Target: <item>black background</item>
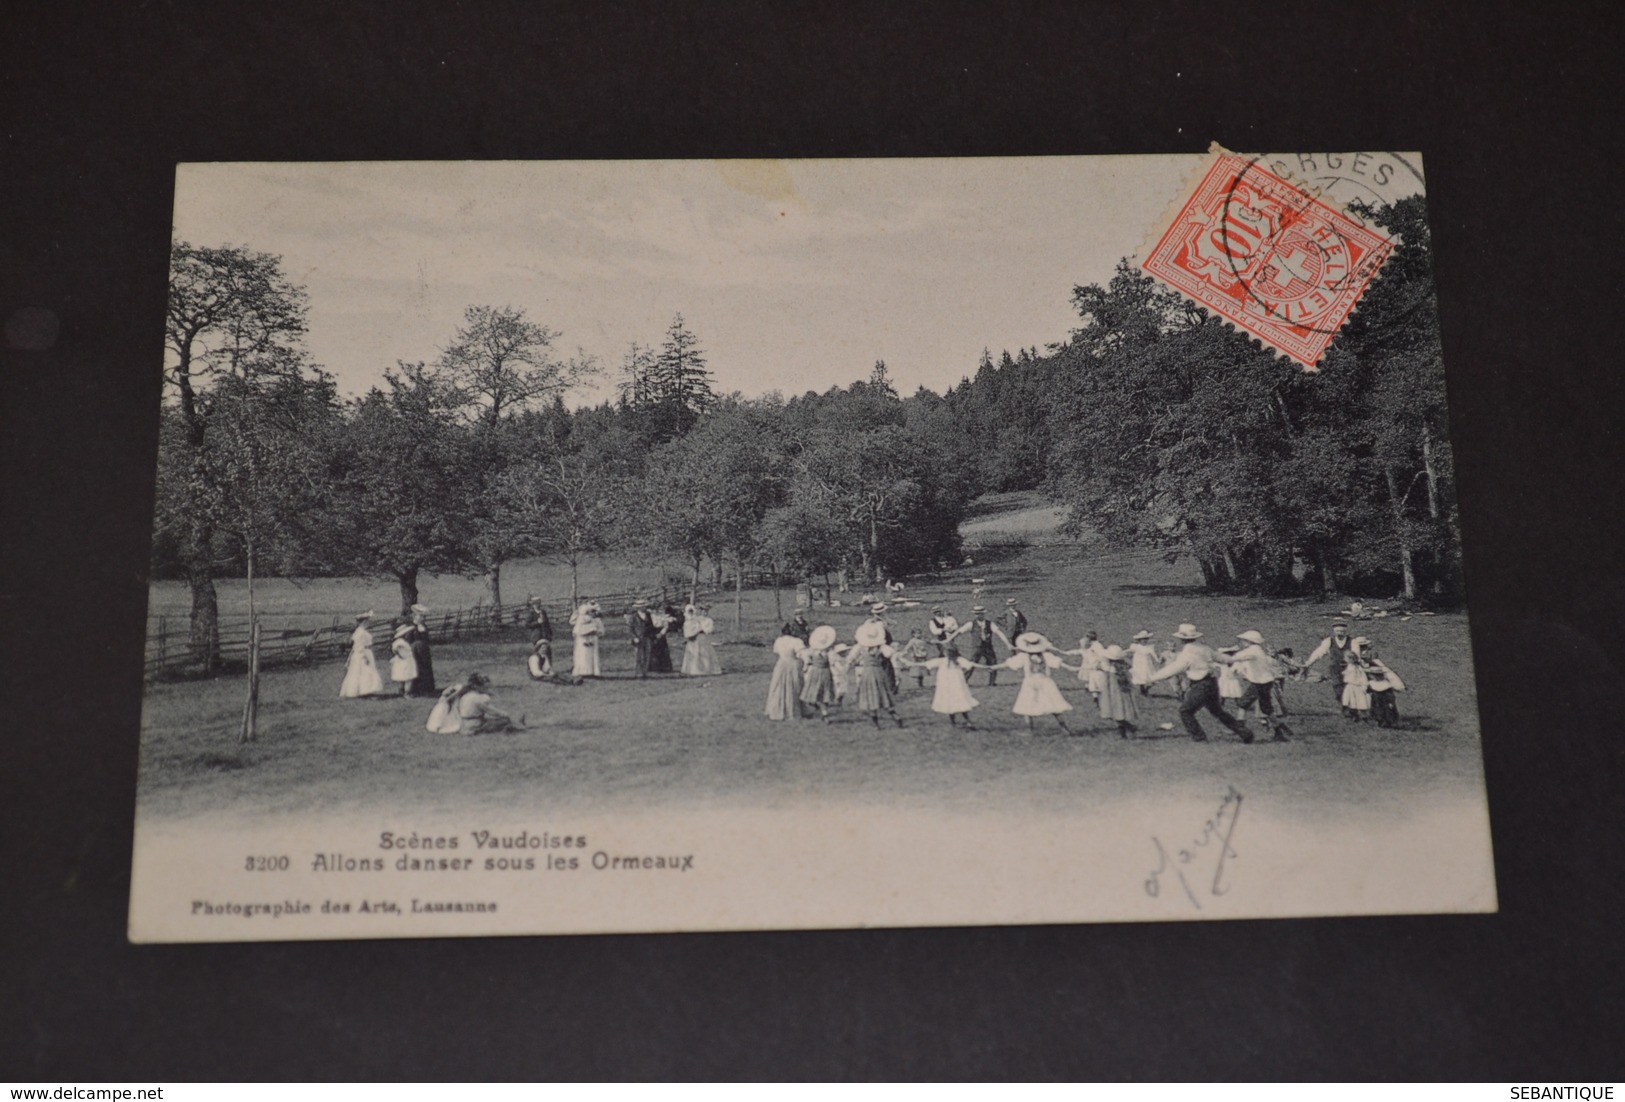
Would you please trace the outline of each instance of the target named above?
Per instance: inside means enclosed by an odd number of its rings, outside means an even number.
[[[4,175],[0,182],[0,319],[33,305],[61,319],[52,348],[3,350],[3,709],[0,724],[0,1078],[98,1080],[453,1077],[1620,1078],[1625,1047],[1625,769],[1622,762],[1621,378],[1620,18],[1612,6],[986,5],[259,4],[221,11],[148,2],[93,9],[14,3],[0,32]],[[1154,925],[133,947],[125,939],[145,592],[173,164],[196,160],[968,155],[1201,151],[1213,139],[1237,150],[1420,149],[1425,155],[1453,416],[1501,914]]]

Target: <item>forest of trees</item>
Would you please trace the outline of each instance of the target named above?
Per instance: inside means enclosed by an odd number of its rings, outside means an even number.
[[[702,339],[678,315],[657,345],[632,344],[620,366],[614,400],[575,407],[565,400],[604,369],[589,356],[560,352],[561,335],[517,308],[473,305],[433,358],[387,368],[380,386],[349,400],[304,352],[308,302],[275,257],[238,247],[174,245],[154,549],[154,576],[186,579],[192,590],[191,647],[206,664],[217,643],[215,578],[245,574],[392,577],[409,606],[425,573],[484,575],[498,604],[504,563],[541,555],[572,565],[604,549],[682,564],[693,581],[725,565],[811,579],[845,568],[862,577],[905,576],[959,560],[958,526],[968,504],[983,493],[1037,489],[1066,507],[1070,532],[1194,559],[1211,589],[1236,592],[1390,594],[1444,601],[1460,599],[1459,547],[1443,376],[1423,205],[1418,198],[1369,214],[1404,242],[1314,376],[1301,372],[1122,263],[1110,283],[1073,289],[1080,326],[1056,345],[983,356],[974,373],[946,391],[899,396],[882,361],[852,385],[797,396],[716,394]]]

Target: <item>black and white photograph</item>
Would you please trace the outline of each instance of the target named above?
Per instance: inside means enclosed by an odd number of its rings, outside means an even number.
[[[1497,909],[1446,389],[1420,153],[1254,154],[1205,213],[1181,204],[1212,159],[1196,155],[821,160],[185,163],[176,172],[129,931],[137,943],[1145,921],[1493,911]],[[1165,258],[1214,288],[1206,299],[1157,268]]]

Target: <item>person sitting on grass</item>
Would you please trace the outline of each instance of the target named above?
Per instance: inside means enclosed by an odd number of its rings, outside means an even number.
[[[456,708],[463,733],[470,736],[495,733],[511,733],[526,729],[525,715],[521,714],[517,720],[492,704],[492,698],[488,691],[490,683],[485,675],[475,672],[468,677],[458,698]]]

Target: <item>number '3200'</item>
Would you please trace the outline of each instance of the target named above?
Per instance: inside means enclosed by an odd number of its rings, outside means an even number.
[[[248,856],[246,860],[245,871],[255,872],[270,871],[287,871],[290,866],[289,856]]]

